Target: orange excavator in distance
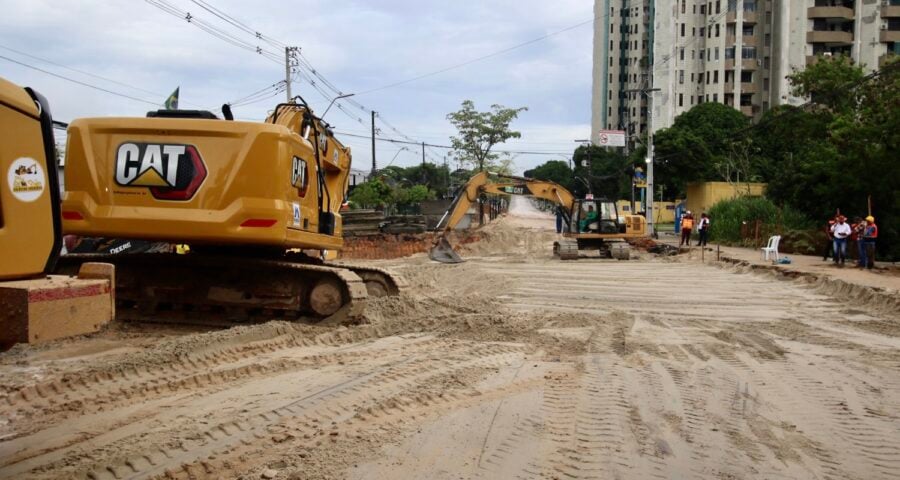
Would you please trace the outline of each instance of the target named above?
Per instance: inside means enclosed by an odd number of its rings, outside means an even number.
[[[294,102],[278,104],[264,123],[233,121],[229,106],[223,107],[224,120],[207,111],[163,110],[148,113],[147,118],[83,118],[69,124],[66,166],[66,189],[62,201],[63,228],[66,234],[190,245],[190,253],[89,253],[64,255],[60,261],[63,269],[74,270],[85,261],[115,263],[117,312],[118,318],[181,323],[231,324],[237,322],[277,318],[319,321],[326,318],[351,319],[362,315],[367,296],[397,295],[404,284],[399,277],[383,269],[328,263],[325,253],[339,251],[343,247],[340,208],[347,194],[351,152],[336,139],[328,125],[316,116],[300,96]]]

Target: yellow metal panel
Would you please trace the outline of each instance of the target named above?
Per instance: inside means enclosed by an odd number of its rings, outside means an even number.
[[[51,194],[50,169],[56,169],[56,165],[47,161],[38,110],[31,98],[22,88],[0,79],[0,279],[22,278],[42,273],[54,246],[53,209]]]

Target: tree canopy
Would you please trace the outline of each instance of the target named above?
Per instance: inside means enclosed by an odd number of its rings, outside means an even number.
[[[458,129],[458,135],[449,138],[459,160],[482,171],[486,168],[490,170],[498,170],[493,167],[503,167],[506,159],[505,167],[509,170],[509,157],[492,151],[494,146],[512,138],[521,138],[521,133],[510,128],[512,121],[516,119],[521,112],[526,111],[528,107],[514,108],[508,108],[495,104],[491,106],[491,111],[480,112],[475,109],[474,103],[470,100],[464,100],[460,110],[447,115],[448,120]]]

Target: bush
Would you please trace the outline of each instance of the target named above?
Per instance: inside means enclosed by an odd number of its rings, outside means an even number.
[[[764,197],[739,197],[734,199],[721,201],[717,203],[710,209],[709,214],[711,218],[710,227],[710,239],[723,243],[740,243],[742,239],[742,224],[752,225],[758,220],[770,230],[781,233],[787,231],[801,231],[813,229],[815,225],[800,212],[788,206],[780,208]]]

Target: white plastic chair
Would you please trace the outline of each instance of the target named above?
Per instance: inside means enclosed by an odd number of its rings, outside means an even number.
[[[767,246],[762,248],[761,249],[764,256],[765,260],[769,260],[769,255],[772,254],[776,262],[779,258],[778,247],[781,237],[781,236],[776,235],[769,238],[768,241]]]

